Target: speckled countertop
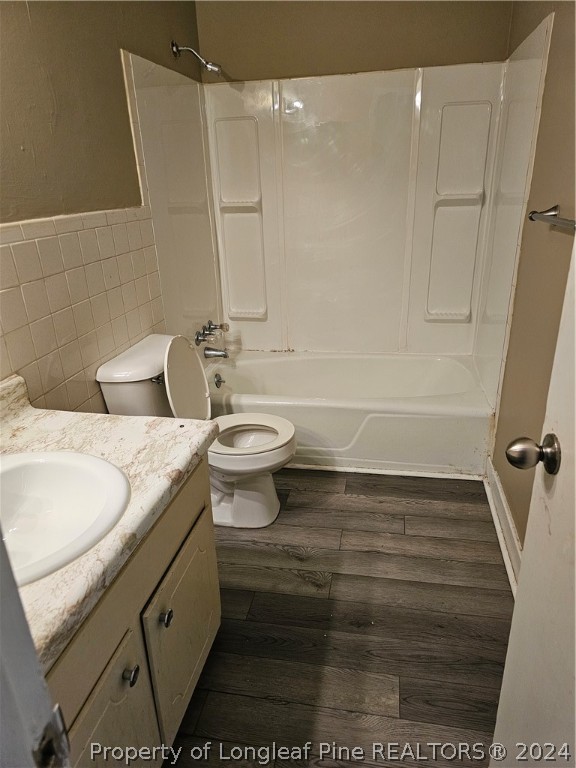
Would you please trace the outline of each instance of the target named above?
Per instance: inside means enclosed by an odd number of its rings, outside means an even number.
[[[17,375],[0,382],[0,411],[2,422],[0,433],[0,453],[73,450],[106,459],[124,471],[131,484],[131,498],[122,518],[101,541],[76,560],[52,574],[19,589],[38,654],[45,672],[51,667],[133,551],[201,460],[219,430],[213,421],[107,415],[34,409],[30,404],[24,380]]]

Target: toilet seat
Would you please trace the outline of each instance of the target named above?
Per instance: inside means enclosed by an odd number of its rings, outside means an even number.
[[[236,458],[236,465],[245,471],[241,457],[270,455],[294,441],[295,430],[293,424],[282,417],[259,413],[237,413],[214,418],[221,432],[209,448],[208,454],[221,466]],[[185,336],[174,336],[167,345],[164,360],[164,375],[166,390],[171,410],[175,417],[182,418],[209,419],[211,414],[209,389],[204,368],[195,348]]]
[[[220,455],[237,456],[253,455],[270,452],[284,446],[294,438],[294,425],[284,418],[272,415],[259,413],[238,413],[217,417],[215,421],[219,427],[220,433],[209,448],[209,454],[215,453]]]

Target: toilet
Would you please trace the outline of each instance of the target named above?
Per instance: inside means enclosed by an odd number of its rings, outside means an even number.
[[[264,527],[271,524],[278,515],[280,505],[271,474],[289,462],[294,456],[296,444],[293,424],[282,417],[258,413],[238,413],[215,418],[220,433],[208,450],[213,516],[216,525],[250,528]],[[98,368],[96,378],[100,385],[109,413],[118,415],[165,416],[206,420],[211,416],[209,389],[204,368],[194,345],[184,336],[152,334]]]

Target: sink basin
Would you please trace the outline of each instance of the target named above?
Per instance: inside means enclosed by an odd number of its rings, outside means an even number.
[[[45,576],[71,562],[96,544],[119,520],[127,506],[130,496],[130,483],[122,471],[107,461],[87,454],[72,452],[33,452],[0,456],[0,520],[3,536],[17,583],[22,586]]]

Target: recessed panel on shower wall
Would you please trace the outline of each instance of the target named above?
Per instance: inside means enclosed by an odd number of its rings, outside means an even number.
[[[413,235],[408,330],[408,350],[439,353],[470,353],[472,349],[483,255],[487,192],[490,188],[495,145],[502,65],[488,64],[424,69]]]
[[[397,350],[401,309],[412,127],[416,72],[382,72],[281,81],[279,102],[281,124],[288,333],[289,347],[299,350],[384,352]]]
[[[221,218],[223,251],[228,303],[227,310],[229,320],[266,319],[267,302],[262,227],[258,127],[258,121],[253,117],[220,119],[215,121],[216,150],[218,161],[218,206]]]
[[[453,322],[470,320],[473,282],[478,240],[478,229],[483,198],[491,109],[491,103],[446,104],[442,110],[440,129],[440,145],[435,190],[435,204],[426,313],[426,319]]]
[[[426,319],[453,322],[468,322],[471,314],[471,303],[480,210],[480,205],[443,205],[439,202],[435,210],[426,310]]]
[[[256,119],[252,117],[242,118],[222,119],[215,121],[215,128],[217,148],[220,197],[220,204],[231,204],[242,202],[258,203],[261,195],[260,186],[258,123]]]
[[[230,319],[266,319],[267,306],[263,249],[262,244],[262,222],[259,212],[241,211],[224,211],[222,213],[222,225],[223,243],[226,255],[226,277],[228,288],[228,315]]]
[[[279,225],[277,200],[276,153],[274,115],[274,85],[269,81],[235,84],[205,85],[215,208],[222,281],[224,313],[231,326],[231,333],[236,335],[234,342],[246,349],[277,349],[283,347]]]
[[[441,113],[440,136],[440,145],[436,189],[437,195],[478,195],[483,192],[488,140],[492,107],[490,102],[450,104],[444,106]]]

